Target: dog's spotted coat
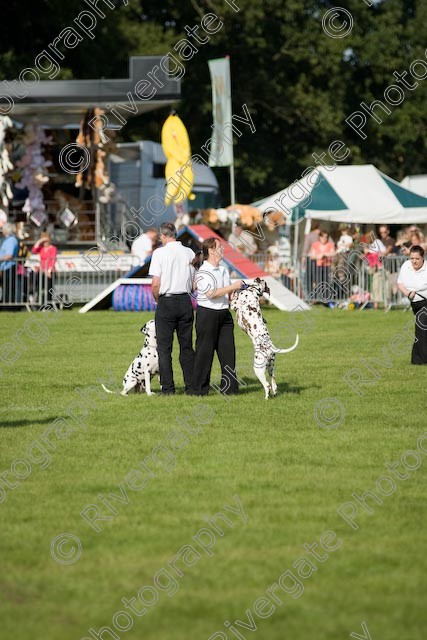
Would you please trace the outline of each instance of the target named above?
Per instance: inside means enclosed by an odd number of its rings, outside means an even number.
[[[274,369],[276,353],[288,353],[298,346],[298,335],[294,345],[288,349],[277,349],[273,344],[265,321],[262,315],[259,301],[264,294],[268,295],[270,291],[264,279],[256,278],[254,282],[245,289],[233,292],[230,304],[231,309],[235,311],[238,325],[246,332],[251,339],[254,347],[254,371],[264,388],[266,400],[270,395],[277,396],[277,386],[274,375]],[[268,383],[266,376],[266,370],[270,377],[270,383]]]
[[[123,388],[120,395],[127,395],[133,388],[137,392],[145,392],[149,395],[153,395],[151,388],[151,380],[154,375],[159,373],[156,333],[154,320],[150,320],[141,328],[141,332],[145,335],[144,345],[140,352],[130,365],[123,379]],[[103,385],[102,385],[106,392],[113,393]]]

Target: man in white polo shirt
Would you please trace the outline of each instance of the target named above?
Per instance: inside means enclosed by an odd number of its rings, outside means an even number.
[[[149,228],[146,232],[143,233],[133,241],[131,248],[132,262],[133,266],[143,265],[145,260],[153,251],[153,247],[157,242],[157,230],[153,228]]]
[[[190,296],[192,289],[194,274],[194,268],[191,264],[195,254],[191,249],[183,246],[176,238],[176,227],[170,223],[164,223],[159,227],[160,239],[163,246],[153,252],[149,273],[152,278],[152,290],[153,296],[157,303],[155,318],[159,364],[160,381],[162,393],[166,395],[175,394],[175,389],[172,365],[172,352],[174,332],[176,331],[180,347],[180,362],[183,373],[186,393],[190,394],[192,390],[192,379],[194,363],[194,352],[192,344],[192,334],[194,314]]]

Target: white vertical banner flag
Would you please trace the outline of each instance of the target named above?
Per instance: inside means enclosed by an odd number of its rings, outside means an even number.
[[[209,161],[209,166],[224,167],[233,165],[232,112],[230,62],[229,58],[223,58],[208,61],[211,76],[212,90],[213,116],[213,135],[211,139],[211,143]]]

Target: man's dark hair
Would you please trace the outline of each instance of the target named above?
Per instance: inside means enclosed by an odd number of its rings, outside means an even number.
[[[410,249],[410,253],[417,253],[422,257],[424,257],[424,249],[419,245],[412,245]]]
[[[177,231],[175,225],[171,223],[167,222],[160,224],[159,231],[159,233],[165,236],[165,237],[176,238],[177,234]]]

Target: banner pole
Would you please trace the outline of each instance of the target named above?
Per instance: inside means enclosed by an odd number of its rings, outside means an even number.
[[[233,162],[230,166],[230,202],[231,206],[236,204],[235,191],[235,185],[234,164],[234,160],[233,158]]]
[[[230,205],[236,205],[235,184],[234,159],[233,138],[233,130],[231,127],[231,162],[229,170],[230,176]],[[228,60],[229,70],[229,76],[230,80],[229,85],[229,90],[230,92],[228,98],[230,104],[230,108],[231,118],[232,120],[232,96],[231,73],[230,56],[227,54],[226,59]]]

